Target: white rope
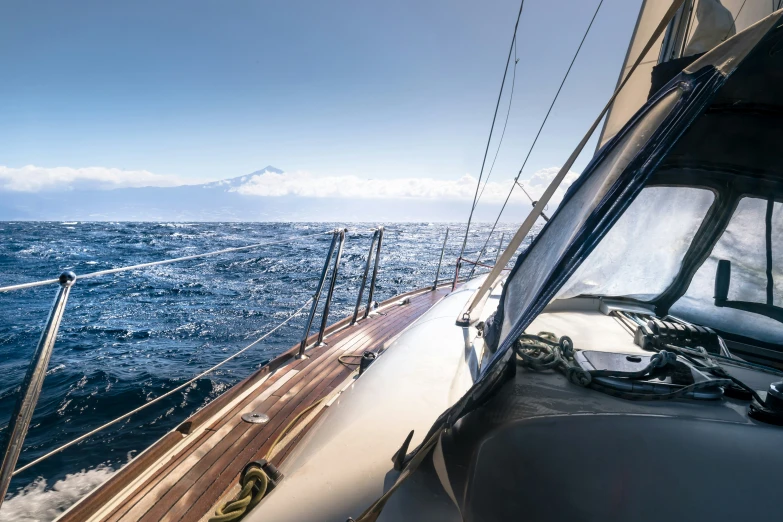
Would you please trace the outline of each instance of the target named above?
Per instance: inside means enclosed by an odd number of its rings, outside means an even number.
[[[301,307],[272,329],[258,338],[248,345],[221,362],[203,372],[186,382],[145,404],[79,437],[59,447],[23,466],[14,471],[12,477],[24,471],[50,457],[61,452],[69,447],[82,441],[112,425],[117,423],[150,406],[186,387],[208,374],[214,371],[252,347],[264,340],[277,330],[286,324],[300,313],[313,301],[310,297]]]
[[[264,246],[268,246],[285,243],[291,241],[326,234],[332,234],[331,229],[330,231],[298,236],[292,236],[281,240],[263,243],[259,243],[238,247],[229,248],[211,252],[146,263],[98,271],[81,275],[77,275],[77,280],[102,276],[143,268],[214,256],[228,253],[248,250],[258,248]],[[1,287],[0,288],[0,293],[7,292],[59,283],[59,279],[48,279],[44,280]]]

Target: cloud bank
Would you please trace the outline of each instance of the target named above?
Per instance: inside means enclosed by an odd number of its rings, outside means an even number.
[[[239,186],[229,189],[243,195],[269,197],[292,196],[319,198],[371,199],[426,199],[449,200],[472,200],[476,189],[476,178],[467,174],[455,180],[404,177],[388,179],[368,179],[355,176],[335,176],[317,177],[306,172],[280,173],[268,171],[251,176]],[[532,198],[538,198],[558,172],[557,166],[538,171],[529,179],[521,182]],[[503,203],[513,183],[512,178],[501,181],[490,181],[484,188],[481,201],[488,203]],[[570,171],[552,201],[559,202],[568,186],[579,176],[575,173]],[[527,201],[527,196],[517,188],[511,198],[512,202]]]
[[[416,200],[472,201],[476,188],[476,178],[468,174],[456,179],[444,179],[404,177],[385,179],[370,179],[352,175],[336,176],[318,176],[305,172],[267,171],[228,180],[206,184],[204,188],[218,189],[250,197],[279,197],[286,196],[315,198]],[[128,170],[100,167],[78,168],[62,167],[48,168],[30,165],[19,168],[0,166],[0,191],[33,193],[60,190],[105,190],[138,187],[170,187],[195,184],[201,181],[178,176],[157,174],[144,170]],[[538,199],[560,169],[552,167],[540,170],[521,182],[532,198]],[[480,203],[496,205],[504,202],[513,183],[512,179],[487,182]],[[576,173],[570,172],[551,200],[557,206],[568,186],[578,177]],[[529,204],[527,197],[517,186],[510,200],[512,204]]]
[[[59,167],[50,168],[29,165],[19,168],[12,168],[0,165],[0,190],[19,192],[35,192],[59,190],[94,189],[108,189],[153,186],[163,187],[176,186],[195,183],[192,179],[184,178],[178,176],[155,174],[145,170],[124,170],[116,168],[94,167],[81,168]]]

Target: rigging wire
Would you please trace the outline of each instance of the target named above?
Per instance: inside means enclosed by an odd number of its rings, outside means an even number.
[[[507,112],[503,128],[492,164],[490,168],[481,191],[473,204],[473,208],[475,209],[485,190],[494,168],[503,140],[506,130],[512,104],[514,92],[517,65],[519,60],[517,57],[517,46],[515,41],[514,44],[514,60],[515,58],[512,74],[512,80],[508,105]]]
[[[496,228],[504,210],[514,190],[530,156],[545,125],[578,56],[595,20],[604,0],[600,0],[591,20],[570,63],[568,68],[553,99],[545,116],[530,147],[515,179],[492,227],[480,252],[485,251],[492,234]]]
[[[115,268],[93,272],[77,276],[77,280],[96,277],[144,268],[174,263],[189,260],[197,259],[219,255],[227,253],[238,252],[257,248],[285,243],[291,241],[332,233],[331,231],[295,236],[293,236],[279,240],[223,249],[221,250],[169,259]],[[60,279],[50,279],[1,287],[0,288],[0,293],[13,291],[58,283]]]
[[[518,14],[509,51],[502,81],[496,105],[484,155],[477,184],[473,202],[467,222],[466,231],[460,253],[460,259],[464,253],[469,233],[470,226],[474,210],[475,210],[484,169],[495,125],[497,115],[505,84],[512,52],[515,48],[517,31],[525,0],[521,0]]]
[[[734,29],[736,35],[736,22],[741,12],[745,5],[747,0],[743,0],[743,3],[742,3],[733,20],[732,25],[727,32],[723,39],[724,42],[727,38],[728,38],[730,34],[732,29]]]
[[[71,446],[78,443],[107,428],[137,413],[183,389],[205,376],[213,372],[228,362],[237,357],[244,352],[267,338],[279,329],[296,317],[312,302],[313,298],[311,297],[302,306],[273,328],[265,333],[249,344],[224,360],[208,369],[202,372],[191,379],[133,410],[118,417],[70,441],[23,466],[17,469],[13,473],[13,477],[46,459],[61,452]]]

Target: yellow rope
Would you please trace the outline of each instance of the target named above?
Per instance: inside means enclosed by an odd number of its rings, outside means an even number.
[[[215,515],[209,518],[209,522],[231,522],[239,520],[251,509],[260,502],[266,493],[269,481],[265,472],[261,468],[253,467],[248,470],[243,477],[241,483],[242,489],[233,500],[226,502],[223,506],[219,506],[215,511]]]
[[[284,429],[278,436],[272,444],[268,450],[266,458],[273,453],[273,451],[282,439],[299,420],[307,413],[314,408],[323,401],[325,397],[316,401],[306,408],[295,417]]]
[[[241,489],[234,499],[227,502],[217,508],[214,516],[209,518],[207,522],[233,522],[239,520],[263,499],[267,491],[269,483],[269,478],[263,470],[257,467],[251,467],[243,476],[240,483]],[[324,400],[325,397],[316,401],[302,411],[288,423],[268,449],[266,461],[283,438],[300,419]]]

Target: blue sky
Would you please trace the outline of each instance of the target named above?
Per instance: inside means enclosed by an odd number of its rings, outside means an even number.
[[[515,0],[471,1],[462,0],[332,1],[191,1],[184,2],[25,1],[7,0],[0,5],[0,165],[12,170],[31,164],[45,169],[94,167],[167,176],[179,180],[214,180],[246,174],[270,164],[291,172],[298,171],[314,177],[343,176],[378,179],[417,178],[452,180],[478,173],[519,3]],[[512,113],[493,179],[513,178],[598,2],[591,0],[526,0],[518,33],[518,65]],[[522,179],[527,179],[538,170],[560,166],[614,89],[641,0],[606,0]],[[594,148],[590,146],[575,170],[580,171]]]

